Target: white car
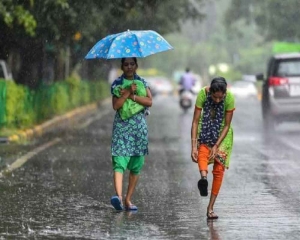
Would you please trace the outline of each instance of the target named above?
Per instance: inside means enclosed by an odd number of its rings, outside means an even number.
[[[148,83],[152,93],[152,95],[160,94],[164,94],[168,95],[173,93],[174,89],[174,87],[172,83],[168,78],[162,76],[159,76],[155,77],[146,77],[145,79],[147,83]]]
[[[256,97],[257,97],[258,93],[258,91],[254,83],[249,81],[235,81],[234,83],[233,81],[229,89],[234,95],[234,96],[243,98]]]

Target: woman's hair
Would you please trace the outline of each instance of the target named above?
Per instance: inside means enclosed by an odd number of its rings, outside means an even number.
[[[137,58],[135,57],[128,57],[128,58],[132,58],[138,68]],[[121,69],[123,65],[123,64],[127,58],[123,58],[121,60]]]
[[[227,83],[225,78],[221,77],[215,77],[217,78],[213,78],[210,85],[210,92],[213,93],[219,92],[226,93],[227,87]]]

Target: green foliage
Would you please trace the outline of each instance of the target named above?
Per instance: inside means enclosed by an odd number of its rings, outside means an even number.
[[[237,69],[245,74],[254,74],[261,73],[266,71],[267,63],[272,51],[271,50],[271,44],[265,44],[265,46],[261,47],[255,47],[247,49],[245,48],[240,50],[239,55],[240,53],[240,60],[237,65],[236,68]]]
[[[77,107],[102,100],[110,95],[109,86],[107,82],[101,81],[96,81],[92,82],[79,80],[75,78],[71,78],[61,82],[57,82],[52,85],[43,85],[34,91],[25,86],[16,84],[12,81],[7,81],[1,80],[1,87],[6,90],[1,94],[5,97],[5,101],[0,99],[5,108],[3,120],[5,120],[1,125],[1,129],[4,129],[6,133],[11,132],[10,129],[22,129],[30,127],[35,124],[40,123],[57,115],[60,115],[68,111]],[[4,134],[3,130],[0,134]]]
[[[179,29],[181,22],[190,19],[201,20],[203,16],[198,9],[203,0],[184,1],[182,0],[137,0],[133,1],[115,0],[97,0],[81,1],[59,0],[37,0],[25,1],[3,0],[0,3],[0,31],[2,36],[0,50],[0,58],[6,58],[13,50],[16,54],[21,53],[21,69],[15,76],[17,82],[27,85],[31,84],[30,69],[36,68],[36,65],[33,66],[29,64],[35,62],[39,63],[45,59],[45,49],[48,56],[58,59],[61,52],[66,49],[66,46],[70,47],[72,59],[71,70],[83,57],[92,46],[100,39],[109,34],[127,30],[129,28],[133,30],[150,29],[157,31],[161,34],[169,33]],[[56,68],[55,74],[61,78],[62,66]],[[28,74],[26,79],[23,74]],[[30,66],[23,66],[26,64]]]
[[[108,82],[102,81],[93,81],[89,83],[90,89],[90,93],[91,101],[98,101],[106,98],[110,96],[110,84],[109,86]]]
[[[51,94],[50,105],[51,103],[50,107],[55,115],[59,115],[65,113],[70,107],[69,96],[68,87],[66,83],[67,82],[58,82],[53,85],[53,94]]]
[[[145,60],[145,62],[155,68],[157,68],[171,75],[173,71],[180,70],[184,70],[188,65],[194,73],[202,74],[207,71],[207,70],[210,65],[225,62],[229,62],[230,60],[227,49],[217,44],[212,41],[193,43],[189,38],[184,36],[180,34],[169,34],[166,38],[174,48],[175,50],[170,51],[160,55],[155,55]]]
[[[68,95],[69,93],[70,103],[71,107],[75,107],[80,105],[81,101],[81,80],[77,78],[73,77],[71,77],[67,79],[66,82],[69,86],[69,90]]]
[[[28,34],[31,36],[35,36],[35,31],[37,24],[36,20],[32,14],[30,13],[29,9],[25,9],[27,4],[29,8],[33,5],[33,0],[31,0],[28,5],[28,3],[24,4],[17,3],[17,4],[12,0],[4,0],[0,1],[0,21],[2,17],[5,24],[11,28],[15,26],[21,26],[26,32]]]
[[[96,91],[95,96],[101,100],[110,96],[111,96],[110,87],[110,85],[106,82],[102,81],[98,81],[97,83],[96,81],[95,87]]]
[[[54,113],[49,103],[50,102],[49,99],[51,99],[51,95],[54,93],[53,88],[53,86],[50,86],[42,85],[35,91],[33,105],[34,110],[35,108],[36,115],[37,117],[36,118],[37,124],[45,119],[49,119],[52,115],[53,117]]]
[[[228,10],[226,17],[226,22],[229,27],[235,22],[241,19],[245,19],[248,24],[258,26],[260,32],[265,38],[267,40],[295,41],[298,42],[300,37],[300,30],[298,24],[300,20],[299,9],[299,0],[263,0],[265,1],[257,0],[232,0],[231,6]]]
[[[6,92],[7,94],[6,87],[6,80],[2,79],[0,79],[0,127],[1,127],[5,124],[6,120]]]
[[[88,81],[81,81],[80,86],[80,101],[81,99],[80,104],[83,105],[84,105],[90,102],[91,97],[89,83]]]
[[[13,127],[22,128],[30,126],[35,120],[35,115],[32,107],[32,102],[31,93],[29,89],[20,85],[15,84],[13,81],[6,81],[6,92],[7,90],[6,99],[6,122],[8,127]]]
[[[235,16],[243,15],[246,18],[240,18],[231,22],[230,26],[224,24],[224,17],[226,6],[232,0],[222,0],[215,4],[217,13],[207,11],[208,16],[206,22],[195,24],[183,25],[182,32],[166,35],[165,37],[175,49],[161,54],[154,55],[143,60],[144,65],[162,70],[172,77],[174,71],[182,71],[188,66],[196,73],[202,75],[202,80],[206,81],[213,76],[208,75],[208,70],[211,65],[217,66],[220,63],[227,63],[230,67],[230,71],[225,73],[220,72],[214,73],[214,76],[221,75],[230,80],[239,80],[243,74],[256,74],[265,71],[267,60],[272,52],[272,47],[271,42],[266,42],[259,32],[250,15],[251,11],[251,7],[244,7],[239,11],[232,13]],[[238,6],[252,1],[243,1],[232,1]]]

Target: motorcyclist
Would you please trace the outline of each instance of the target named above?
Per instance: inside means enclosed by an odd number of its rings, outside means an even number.
[[[188,69],[187,67],[185,72],[181,77],[181,78],[179,82],[180,87],[179,92],[179,94],[182,94],[182,92],[187,91],[189,91],[194,94],[193,90],[192,89],[196,82],[196,80],[194,76],[191,72],[189,68]]]

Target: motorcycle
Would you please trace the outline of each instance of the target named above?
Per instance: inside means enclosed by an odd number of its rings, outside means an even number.
[[[183,90],[180,95],[180,99],[179,100],[180,106],[185,112],[190,108],[192,107],[193,98],[193,94],[192,92],[187,90]]]

